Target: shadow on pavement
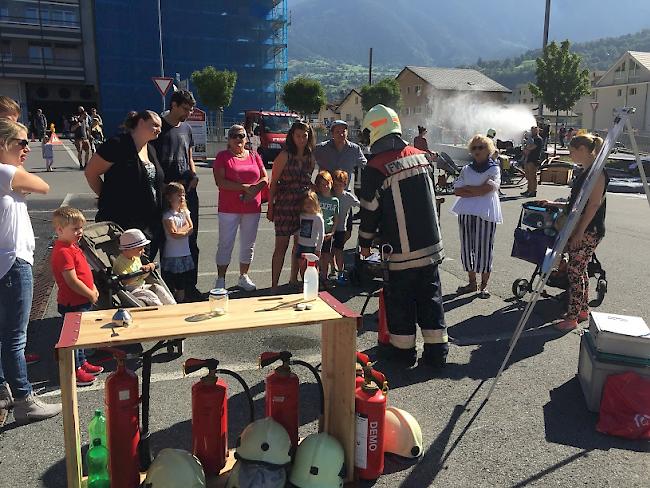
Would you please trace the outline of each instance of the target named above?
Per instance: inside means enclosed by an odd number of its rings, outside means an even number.
[[[545,427],[545,436],[547,441],[558,444],[590,450],[598,450],[621,449],[638,452],[650,452],[650,444],[646,441],[636,441],[604,435],[596,431],[596,423],[599,415],[588,411],[577,376],[562,385],[550,391],[550,401],[543,407]]]

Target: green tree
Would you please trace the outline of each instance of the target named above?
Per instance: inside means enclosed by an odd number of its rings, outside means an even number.
[[[217,70],[212,66],[207,66],[201,70],[194,71],[191,76],[191,80],[196,88],[198,97],[205,106],[211,110],[217,111],[217,119],[216,123],[217,133],[217,139],[220,141],[223,133],[223,109],[231,104],[234,91],[237,79],[237,72],[225,70],[221,71]]]
[[[368,111],[377,104],[382,104],[398,111],[402,104],[400,86],[396,79],[392,78],[384,78],[377,83],[372,85],[365,85],[361,88],[362,104],[364,111]]]
[[[537,84],[530,83],[529,87],[534,96],[542,101],[550,111],[556,112],[555,134],[558,133],[558,122],[559,112],[570,110],[581,97],[590,93],[591,89],[588,70],[581,67],[582,59],[580,55],[570,52],[570,42],[566,40],[559,45],[554,41],[544,48],[543,55],[536,60],[536,70]],[[557,138],[555,138],[555,153],[557,145]]]
[[[326,104],[325,92],[320,81],[302,76],[293,79],[284,85],[282,99],[287,108],[306,116],[319,112],[322,106]]]

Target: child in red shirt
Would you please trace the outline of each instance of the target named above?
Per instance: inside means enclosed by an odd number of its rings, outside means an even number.
[[[83,252],[78,246],[78,242],[83,234],[83,227],[87,221],[81,211],[75,208],[64,206],[54,211],[52,220],[57,237],[51,255],[51,264],[53,275],[58,287],[57,301],[58,311],[62,316],[69,312],[81,312],[90,310],[93,304],[97,302],[99,295],[97,288],[94,284],[92,272]],[[90,364],[87,360],[83,349],[77,349],[75,353],[76,378],[78,386],[86,386],[92,384],[95,380],[95,376],[103,371],[102,367]]]

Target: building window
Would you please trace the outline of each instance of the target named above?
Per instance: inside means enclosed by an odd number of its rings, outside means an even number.
[[[411,90],[411,87],[409,86],[407,86],[407,94],[410,94]]]
[[[5,40],[1,42],[0,43],[0,61],[3,62],[11,62],[12,60],[11,44],[10,41]]]
[[[429,116],[433,115],[433,111],[431,107],[427,107],[427,108],[426,112],[428,116]]]
[[[359,97],[357,96],[355,96],[355,105],[358,105],[359,103]]]
[[[415,92],[418,96],[419,94],[420,96],[422,89],[421,85],[415,85]]]
[[[39,63],[51,64],[53,60],[52,50],[51,46],[30,45],[28,49],[29,62],[34,63],[41,64]]]
[[[624,78],[624,74],[626,70],[626,66],[624,61],[618,68],[616,68],[614,75],[614,80],[617,81],[621,80]]]
[[[415,114],[421,114],[422,112],[422,106],[416,106],[415,109]]]
[[[406,107],[406,114],[407,116],[411,115],[411,109],[410,107]]]
[[[636,95],[637,93],[637,89],[636,87],[632,87],[630,88],[629,89],[629,95]]]
[[[347,113],[345,116],[345,118],[346,122],[350,122],[352,119],[351,114]]]
[[[34,8],[26,8],[25,11],[25,23],[38,25],[39,23],[39,18],[38,9]]]
[[[629,76],[630,78],[634,78],[639,76],[638,69],[639,69],[639,65],[634,61],[630,60],[629,71]]]
[[[622,96],[622,89],[618,89],[617,92],[617,96],[620,97]]]

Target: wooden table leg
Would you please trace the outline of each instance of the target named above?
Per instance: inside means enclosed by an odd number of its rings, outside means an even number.
[[[64,441],[66,461],[67,481],[68,488],[81,488],[82,466],[77,397],[74,361],[74,349],[58,349],[58,355],[60,380],[61,396],[63,408],[62,412],[64,428]]]
[[[339,440],[345,451],[345,461],[347,470],[346,481],[352,481],[354,476],[355,432],[355,364],[356,342],[356,318],[343,318],[339,320],[328,322],[322,326],[322,378],[325,396],[324,421],[324,430]]]

